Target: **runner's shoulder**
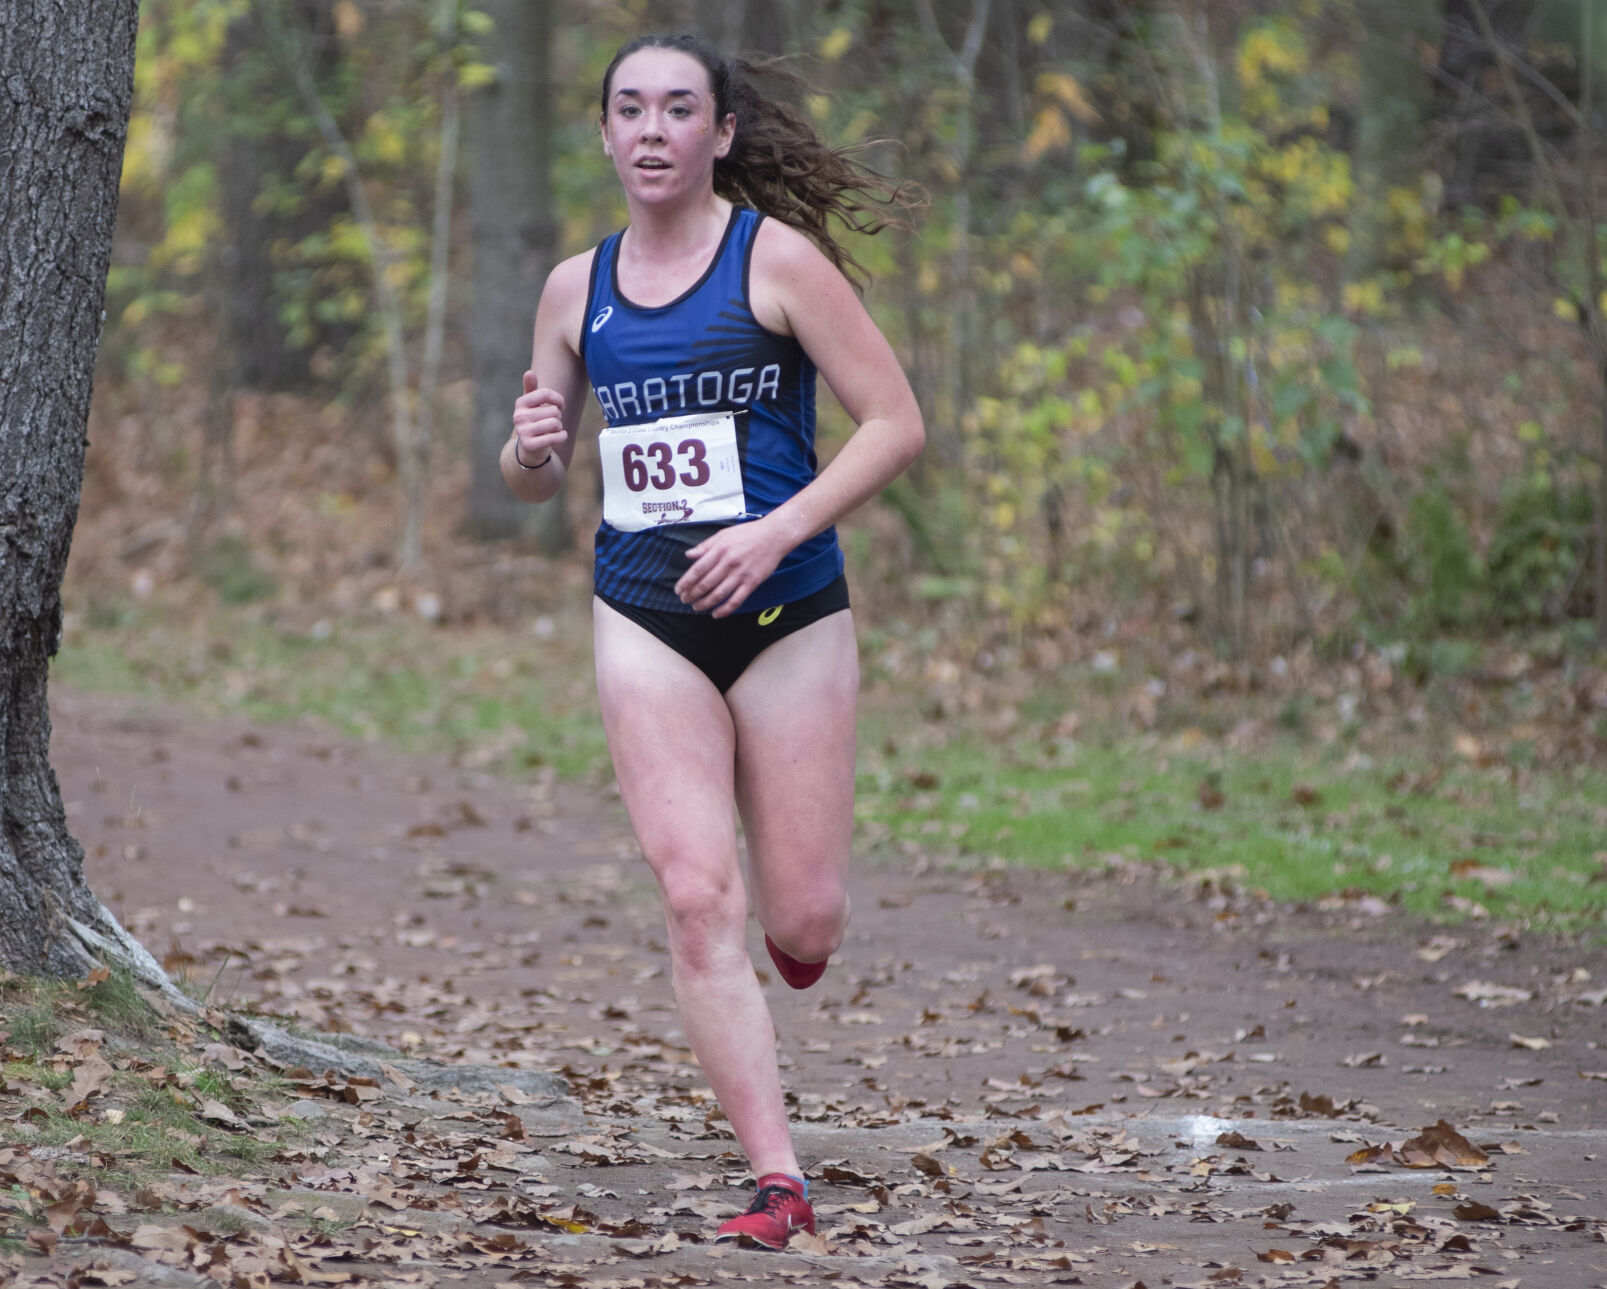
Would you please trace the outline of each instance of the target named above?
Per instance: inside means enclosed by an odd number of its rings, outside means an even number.
[[[788,274],[814,274],[836,271],[819,247],[807,234],[775,217],[767,217],[760,225],[755,235],[754,248],[755,265],[762,270],[777,271]]]
[[[554,304],[583,303],[590,281],[591,268],[596,252],[595,247],[559,262],[549,273],[543,295]]]
[[[592,261],[596,252],[595,248],[563,260],[550,271],[543,289],[538,311],[538,331],[543,325],[556,327],[570,349],[578,354],[582,323],[589,287]]]
[[[795,310],[810,308],[833,288],[833,279],[841,277],[835,267],[808,235],[771,216],[761,223],[755,236],[750,281],[750,305],[761,324],[771,331],[783,335],[796,335],[792,318]]]

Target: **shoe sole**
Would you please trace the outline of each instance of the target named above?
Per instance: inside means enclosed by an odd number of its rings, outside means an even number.
[[[717,1235],[713,1242],[718,1243],[738,1243],[744,1236],[760,1247],[772,1251],[784,1251],[786,1243],[772,1244],[748,1232],[740,1232],[723,1235]],[[808,1231],[803,1227],[796,1227],[789,1230],[788,1237],[801,1231]]]

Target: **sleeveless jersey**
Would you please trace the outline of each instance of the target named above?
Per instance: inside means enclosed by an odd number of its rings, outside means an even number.
[[[647,424],[665,418],[701,413],[733,412],[746,513],[730,522],[745,522],[766,515],[815,478],[815,367],[796,340],[764,329],[749,305],[749,272],[755,235],[764,216],[734,207],[722,241],[704,276],[677,299],[653,309],[634,305],[620,292],[618,281],[619,232],[603,241],[594,255],[580,355],[609,427]],[[721,526],[702,522],[672,523],[635,531],[620,531],[604,520],[596,533],[594,580],[597,593],[640,608],[693,613],[674,593],[674,585],[690,565],[684,553]],[[829,528],[794,548],[742,606],[742,611],[756,611],[799,599],[825,587],[842,573],[844,562],[834,529]]]

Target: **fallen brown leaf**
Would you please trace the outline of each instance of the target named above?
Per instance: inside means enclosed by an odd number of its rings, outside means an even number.
[[[91,969],[89,973],[77,983],[78,990],[86,990],[106,981],[110,978],[111,973],[109,968],[102,964]]]
[[[1445,1120],[1442,1119],[1401,1144],[1398,1155],[1405,1166],[1414,1168],[1443,1167],[1455,1169],[1471,1169],[1487,1166],[1490,1161],[1486,1153],[1472,1144]]]
[[[114,1073],[112,1066],[96,1053],[91,1053],[75,1068],[73,1083],[64,1095],[67,1104],[75,1106],[104,1090],[105,1085]]]
[[[824,1238],[816,1233],[800,1231],[793,1234],[787,1244],[788,1251],[826,1256],[832,1252]]]

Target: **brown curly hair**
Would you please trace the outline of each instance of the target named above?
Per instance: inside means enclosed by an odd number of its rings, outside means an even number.
[[[773,60],[761,64],[726,56],[698,34],[684,32],[648,34],[634,38],[618,48],[603,77],[600,109],[605,122],[615,71],[625,58],[642,49],[659,48],[683,52],[697,59],[709,73],[717,121],[734,113],[737,127],[729,153],[715,162],[714,189],[719,196],[772,217],[808,235],[844,274],[863,282],[869,275],[856,259],[833,239],[828,222],[833,216],[855,232],[876,233],[887,227],[908,228],[906,213],[923,204],[923,194],[914,184],[894,182],[851,159],[853,149],[829,147],[799,110],[759,92],[751,82],[758,74],[773,77],[807,92],[808,81]]]

